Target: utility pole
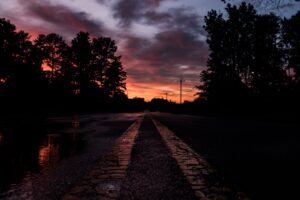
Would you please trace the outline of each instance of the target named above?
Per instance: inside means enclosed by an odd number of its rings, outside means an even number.
[[[183,81],[184,81],[182,77],[181,77],[179,81],[180,83],[180,104],[182,104],[182,89]]]
[[[168,92],[165,92],[166,98],[167,101],[168,99]]]

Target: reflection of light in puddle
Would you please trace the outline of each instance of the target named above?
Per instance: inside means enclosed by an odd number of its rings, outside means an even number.
[[[48,146],[46,146],[42,147],[44,146],[40,147],[39,154],[39,162],[41,163],[45,163],[45,162],[47,159],[49,154],[49,150]]]
[[[39,163],[40,167],[44,167],[52,163],[55,163],[59,161],[60,159],[59,150],[59,146],[57,145],[50,145],[48,146],[41,146],[39,152]]]
[[[48,144],[46,145],[41,146],[39,150],[39,163],[40,167],[44,167],[52,163],[55,163],[59,161],[60,160],[59,145],[54,143],[56,143],[56,139],[60,136],[56,134],[49,134],[48,137]]]

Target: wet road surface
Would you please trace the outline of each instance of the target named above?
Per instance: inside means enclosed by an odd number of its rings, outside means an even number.
[[[115,199],[119,196],[119,192],[121,187],[122,181],[124,179],[128,165],[131,159],[131,152],[137,136],[143,117],[141,117],[127,129],[120,138],[118,138],[113,146],[109,152],[96,164],[94,168],[83,177],[79,184],[72,188],[70,192],[63,197],[64,200],[81,199]]]
[[[190,186],[176,162],[173,158],[165,143],[157,131],[149,115],[145,117],[145,118],[140,129],[139,135],[132,153],[132,159],[122,186],[119,199],[145,199],[149,200],[154,199],[196,199]]]
[[[53,118],[49,119],[50,127],[37,127],[38,123],[31,126],[21,126],[17,129],[11,126],[0,128],[1,141],[0,148],[0,199],[18,200],[27,199],[59,199],[76,184],[80,181],[83,176],[89,171],[93,169],[94,165],[108,153],[115,142],[122,134],[141,114],[128,114],[109,114],[87,115]]]
[[[196,152],[205,157],[217,172],[225,184],[238,192],[244,192],[255,200],[260,200],[273,199],[271,200],[295,199],[299,199],[299,192],[298,183],[300,179],[300,137],[299,133],[300,127],[300,123],[276,121],[278,122],[257,120],[225,118],[202,117],[183,115],[176,115],[164,113],[153,113],[153,118],[158,120],[172,130],[181,139],[191,147]]]
[[[156,120],[152,119],[152,115],[146,112],[145,116],[136,121],[121,137],[121,144],[117,140],[108,156],[99,162],[93,170],[85,176],[81,182],[73,187],[63,198],[65,200],[90,199],[180,199],[221,200],[225,199],[240,200],[249,200],[248,196],[244,193],[230,188],[226,185],[224,185],[218,176],[203,157],[194,151],[171,131]],[[127,151],[124,153],[120,145],[126,145]]]
[[[58,122],[71,123],[72,127],[61,130],[62,134],[79,132],[85,144],[80,151],[63,159],[58,156],[52,165],[48,160],[55,160],[51,155],[61,151],[54,146],[57,134],[48,134],[48,145],[42,144],[38,148],[53,147],[45,151],[45,166],[37,172],[32,171],[18,183],[10,185],[7,191],[0,193],[0,199],[62,199],[66,200],[89,199],[196,199],[207,200],[292,199],[297,195],[296,185],[292,184],[292,179],[299,180],[298,174],[299,158],[299,138],[294,134],[300,125],[295,124],[279,124],[231,119],[226,119],[167,114],[163,113],[142,113],[138,114],[106,114],[79,116],[75,118],[52,118],[53,123]],[[282,131],[287,137],[283,138]]]

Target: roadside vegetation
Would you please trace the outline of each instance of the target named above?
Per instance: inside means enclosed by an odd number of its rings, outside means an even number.
[[[123,69],[121,60],[121,56],[117,55],[117,47],[115,41],[110,38],[103,37],[93,38],[86,32],[79,32],[69,45],[59,34],[51,33],[47,35],[41,34],[31,42],[29,34],[23,31],[17,31],[16,27],[9,21],[5,19],[0,19],[0,108],[3,113],[16,113],[24,111],[35,112],[58,112],[100,110],[116,109],[127,101],[127,96],[125,95],[126,85],[126,73]]]
[[[258,14],[252,5],[244,2],[238,6],[227,4],[225,15],[214,10],[210,11],[205,18],[205,29],[207,33],[207,41],[210,52],[206,70],[201,73],[201,82],[197,87],[199,90],[197,100],[203,104],[203,106],[211,111],[227,113],[233,112],[243,114],[291,112],[299,113],[300,90],[300,12],[290,18],[281,18],[273,14]]]
[[[41,113],[84,112],[139,111],[148,110],[195,114],[202,114],[267,115],[279,114],[283,116],[293,116],[300,112],[300,11],[289,18],[283,18],[272,13],[266,14],[261,14],[257,12],[253,5],[244,2],[233,5],[228,3],[223,14],[214,10],[210,11],[205,18],[204,28],[207,33],[207,42],[209,49],[209,56],[206,69],[200,74],[200,83],[196,87],[198,91],[193,102],[185,102],[180,105],[165,99],[154,98],[151,102],[145,102],[143,98],[128,99],[126,92],[126,73],[123,68],[121,57],[117,52],[117,46],[114,40],[108,37],[92,37],[86,32],[79,32],[70,42],[66,42],[63,37],[55,33],[42,34],[32,41],[28,33],[16,29],[15,25],[5,19],[0,19],[0,108],[3,115],[25,111],[31,113],[35,111]],[[272,5],[277,5],[283,1],[274,1]],[[267,1],[254,1],[260,3]]]

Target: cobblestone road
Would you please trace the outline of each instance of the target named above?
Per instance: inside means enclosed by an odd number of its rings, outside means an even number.
[[[218,177],[205,158],[195,152],[186,144],[182,141],[171,131],[165,126],[158,121],[153,119],[150,114],[146,114],[131,125],[128,129],[116,142],[112,148],[111,152],[106,155],[104,159],[99,161],[95,168],[84,177],[80,183],[73,187],[68,194],[64,195],[63,200],[92,199],[185,199],[216,200],[250,200],[244,193],[237,192],[221,183]]]
[[[135,140],[137,136],[140,125],[143,119],[143,116],[132,125],[128,129],[116,142],[112,148],[111,152],[106,155],[104,159],[99,162],[92,171],[88,173],[78,185],[71,189],[70,193],[63,197],[64,200],[87,199],[115,199],[118,197],[122,179],[125,177],[126,170],[128,165],[130,161],[131,153]]]

